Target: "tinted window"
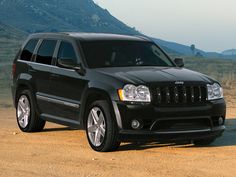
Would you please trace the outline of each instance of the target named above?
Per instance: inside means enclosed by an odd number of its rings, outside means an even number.
[[[41,45],[38,51],[36,61],[38,63],[46,64],[51,65],[54,51],[57,41],[53,40],[44,40]]]
[[[32,57],[33,53],[38,41],[38,39],[33,39],[29,41],[24,48],[21,55],[20,59],[26,61],[30,61]]]
[[[75,52],[73,47],[72,44],[71,44],[67,42],[61,42],[60,49],[59,47],[58,60],[59,58],[68,59],[74,59],[72,60],[77,61]]]
[[[170,60],[154,43],[150,42],[128,41],[88,41],[81,43],[85,56],[87,63],[90,68],[113,67],[139,66],[156,66],[167,67],[174,66]]]

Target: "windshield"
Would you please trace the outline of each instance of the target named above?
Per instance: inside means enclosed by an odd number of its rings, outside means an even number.
[[[129,41],[86,41],[80,42],[89,68],[117,67],[145,66],[151,66],[170,67],[175,66],[170,60],[155,44],[151,42]]]

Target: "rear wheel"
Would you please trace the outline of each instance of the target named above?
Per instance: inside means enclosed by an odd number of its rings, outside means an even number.
[[[198,146],[204,146],[212,144],[215,140],[215,138],[208,138],[206,139],[194,140],[193,143]]]
[[[89,110],[87,114],[86,127],[86,131],[88,140],[91,147],[96,151],[104,152],[116,150],[119,147],[120,143],[117,139],[118,139],[118,129],[116,123],[113,118],[110,110],[108,102],[103,100],[101,101],[96,101],[91,104],[89,108]]]
[[[35,106],[34,101],[31,94],[29,90],[20,90],[17,95],[16,110],[16,116],[18,125],[20,129],[24,132],[35,132],[40,131],[44,128],[45,124],[45,121],[39,118],[39,116],[37,115]]]

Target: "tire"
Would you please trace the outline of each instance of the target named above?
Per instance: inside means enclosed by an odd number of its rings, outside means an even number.
[[[37,113],[35,102],[30,91],[28,90],[19,90],[17,94],[16,109],[16,117],[19,128],[24,132],[37,132],[42,131],[45,125],[45,121],[40,118],[39,117]]]
[[[195,140],[193,141],[194,145],[201,146],[206,146],[212,144],[215,140],[215,138],[209,138],[205,139]]]
[[[99,100],[94,102],[90,105],[86,115],[86,132],[88,141],[92,149],[99,152],[106,152],[113,151],[118,149],[120,145],[120,143],[118,140],[118,130],[117,125],[114,118],[112,117],[112,113],[110,109],[110,107],[107,101],[103,100]]]

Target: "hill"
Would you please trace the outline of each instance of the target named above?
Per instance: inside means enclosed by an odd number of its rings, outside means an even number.
[[[9,63],[9,61],[13,59],[18,49],[26,35],[26,33],[19,30],[11,26],[4,24],[1,21],[0,24],[0,62]]]
[[[25,0],[0,0],[0,19],[3,23],[8,24],[26,32],[31,33],[46,31],[48,32],[65,31],[72,31],[95,32],[104,32],[117,33],[134,34],[138,34],[138,32],[132,28],[129,27],[114,17],[105,9],[103,9],[97,5],[91,0]]]

